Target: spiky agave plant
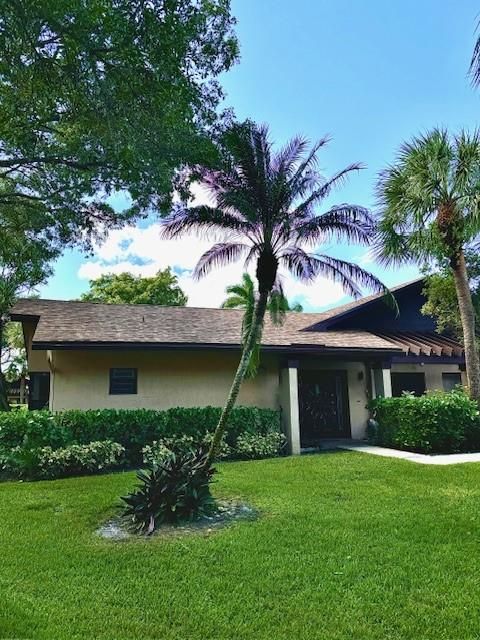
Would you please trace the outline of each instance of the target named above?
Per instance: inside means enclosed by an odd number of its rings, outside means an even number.
[[[243,258],[247,265],[254,261],[258,292],[252,316],[250,333],[244,342],[240,361],[207,458],[207,464],[211,463],[221,442],[228,418],[237,398],[256,344],[260,341],[264,317],[271,294],[278,288],[278,267],[283,267],[302,281],[311,282],[318,276],[325,276],[341,284],[347,294],[358,297],[363,286],[377,292],[386,291],[384,285],[373,275],[354,263],[335,258],[324,253],[311,251],[314,247],[332,239],[368,244],[372,238],[373,221],[367,209],[358,205],[342,204],[331,207],[320,215],[317,208],[334,188],[342,185],[349,174],[361,168],[353,163],[327,180],[317,171],[317,153],[328,141],[324,138],[310,148],[307,140],[297,136],[277,152],[273,151],[267,127],[248,122],[233,125],[224,134],[221,143],[223,166],[220,170],[199,169],[199,180],[214,198],[215,206],[180,207],[163,221],[163,237],[174,238],[190,232],[223,232],[227,237],[216,243],[200,257],[194,273],[197,278],[204,276],[212,269]]]
[[[139,484],[135,490],[121,499],[125,504],[122,514],[130,521],[132,526],[137,532],[149,535],[163,523],[177,523],[196,519],[213,511],[214,507],[214,500],[210,492],[210,484],[216,471],[213,467],[205,464],[207,453],[202,447],[194,451],[174,453],[163,462],[138,472],[137,477]]]

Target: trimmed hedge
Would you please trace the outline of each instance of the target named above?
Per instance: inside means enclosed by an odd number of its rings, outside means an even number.
[[[480,423],[478,405],[461,390],[455,390],[449,393],[435,392],[419,397],[409,395],[393,398],[379,398],[371,402],[371,406],[375,423],[370,425],[368,434],[370,442],[383,446],[428,454],[454,453],[464,451],[480,450]]]
[[[160,440],[190,436],[197,441],[204,440],[215,428],[221,413],[221,408],[213,407],[200,408],[174,408],[166,410],[90,410],[84,411],[74,410],[53,414],[46,411],[25,411],[0,413],[0,450],[9,451],[17,447],[40,448],[49,446],[53,449],[64,448],[73,444],[84,444],[107,440],[120,444],[125,450],[125,461],[128,466],[142,465],[142,450],[144,446]],[[274,410],[240,406],[233,409],[224,440],[228,446],[234,447],[240,435],[265,435],[271,432],[280,433],[280,413]]]
[[[76,475],[92,474],[117,468],[121,465],[122,458],[124,451],[123,447],[117,443],[109,441],[100,441],[83,445],[72,444],[64,448],[54,449],[48,446],[40,448],[16,447],[6,455],[0,457],[0,464],[7,475],[32,479],[37,478],[49,479],[66,477]]]

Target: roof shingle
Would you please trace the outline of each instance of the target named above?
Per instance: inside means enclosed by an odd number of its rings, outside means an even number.
[[[13,318],[33,317],[38,318],[33,344],[38,346],[53,345],[67,345],[76,343],[93,344],[106,343],[120,346],[131,344],[209,345],[236,346],[240,344],[241,326],[243,314],[242,310],[183,307],[170,307],[147,305],[111,305],[96,303],[34,299],[24,299],[17,302],[11,312]],[[266,318],[262,341],[263,346],[300,348],[309,346],[345,349],[359,349],[400,350],[398,346],[372,333],[354,330],[342,331],[307,331],[309,327],[332,315],[330,312],[320,313],[305,313],[289,312],[281,326],[274,326],[270,319]]]

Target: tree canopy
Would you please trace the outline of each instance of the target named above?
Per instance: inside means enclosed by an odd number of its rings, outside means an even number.
[[[49,215],[40,202],[30,207],[18,201],[7,207],[0,207],[0,409],[9,409],[6,400],[4,368],[10,368],[10,360],[3,350],[8,344],[8,336],[3,335],[8,321],[8,312],[18,296],[28,295],[40,284],[44,282],[51,272],[51,260],[58,256],[62,246],[61,234],[48,227]]]
[[[23,295],[45,280],[50,272],[50,264],[66,246],[75,244],[90,245],[92,240],[142,214],[168,208],[174,188],[184,194],[191,176],[184,167],[198,163],[210,164],[217,156],[212,140],[221,121],[218,108],[223,94],[216,78],[236,61],[238,50],[229,0],[90,0],[81,3],[74,0],[3,0],[0,13],[0,355],[7,312],[17,295]],[[130,206],[120,213],[109,204],[109,197],[121,191],[129,195]],[[0,369],[0,404],[4,379]],[[173,303],[183,300],[179,293]]]
[[[237,57],[237,44],[228,0],[90,0],[86,3],[67,0],[10,0],[5,0],[0,16],[0,205],[7,205],[20,199],[32,204],[42,200],[67,229],[72,220],[80,219],[89,230],[99,221],[110,225],[123,220],[105,202],[105,196],[119,190],[128,191],[132,202],[131,213],[167,206],[180,168],[187,164],[208,161],[213,147],[207,136],[217,121],[217,108],[222,95],[216,76],[231,66]]]
[[[422,313],[435,319],[438,332],[450,334],[458,340],[463,341],[462,325],[453,275],[448,265],[443,264],[438,271],[426,275],[424,291],[427,300],[422,308]],[[480,257],[475,251],[469,251],[465,254],[473,305],[478,318],[480,314]]]
[[[14,381],[27,374],[28,370],[26,352],[21,323],[17,322],[7,322],[2,333],[2,344],[0,349],[1,369],[5,377],[6,381],[10,382]]]
[[[119,274],[106,274],[97,279],[90,281],[90,290],[81,296],[81,300],[85,301],[115,304],[143,304],[177,306],[184,306],[187,302],[187,297],[178,285],[178,280],[176,275],[172,273],[171,268],[159,271],[154,277],[135,276],[128,272]]]

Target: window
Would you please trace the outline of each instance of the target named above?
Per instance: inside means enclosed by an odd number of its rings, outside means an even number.
[[[112,368],[110,371],[110,384],[109,391],[110,395],[118,395],[137,394],[137,368]]]
[[[442,373],[442,382],[444,391],[448,392],[453,390],[457,386],[462,384],[461,373],[455,373]]]
[[[425,374],[422,372],[418,373],[396,372],[391,372],[392,393],[393,397],[400,397],[404,391],[412,393],[416,396],[420,396],[424,394],[426,389],[425,382]]]
[[[29,398],[28,405],[30,410],[34,410],[48,408],[50,392],[50,372],[30,372],[29,377],[30,380],[29,385]]]

